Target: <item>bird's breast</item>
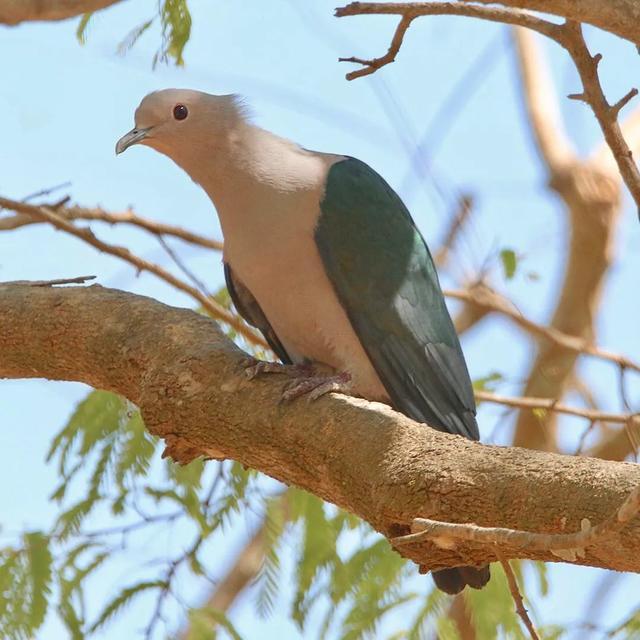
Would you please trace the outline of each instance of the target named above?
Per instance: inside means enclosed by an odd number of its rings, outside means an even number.
[[[313,237],[313,224],[302,225],[293,220],[290,225],[282,225],[260,233],[245,232],[241,237],[225,240],[225,258],[259,303],[273,329],[293,360],[306,359],[329,366],[338,371],[347,371],[352,375],[354,393],[369,399],[387,401],[387,395],[328,279]]]

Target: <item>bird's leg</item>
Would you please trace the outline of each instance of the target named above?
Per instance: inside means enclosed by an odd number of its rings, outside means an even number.
[[[249,356],[242,364],[245,374],[250,381],[259,375],[267,373],[275,373],[289,375],[287,376],[297,378],[312,377],[315,371],[309,363],[295,364],[285,364],[278,362],[271,362],[259,360]]]
[[[298,364],[283,364],[279,362],[272,362],[262,361],[252,357],[247,357],[243,363],[244,373],[250,381],[261,374],[278,373],[294,378],[284,389],[280,402],[289,402],[307,394],[309,402],[315,400],[328,393],[335,392],[350,393],[351,376],[348,372],[334,373],[333,369],[324,365],[306,362]]]
[[[308,394],[308,400],[313,401],[328,393],[334,392],[349,393],[351,385],[351,375],[347,372],[342,372],[334,375],[319,375],[303,377],[296,379],[286,387],[282,395],[282,402],[288,402]]]

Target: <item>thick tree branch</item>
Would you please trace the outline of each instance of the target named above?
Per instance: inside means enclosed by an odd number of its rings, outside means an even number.
[[[635,44],[640,44],[640,7],[636,0],[572,0],[498,0],[462,0],[463,3],[471,6],[485,4],[491,5],[498,4],[515,9],[524,9],[543,12],[595,26],[624,38]],[[399,15],[417,9],[428,11],[429,2],[408,2],[390,3],[354,2],[339,10],[341,15],[378,14]]]
[[[567,209],[570,233],[564,277],[559,289],[557,302],[549,327],[542,333],[538,353],[530,369],[524,395],[557,399],[562,397],[572,379],[578,352],[574,348],[580,344],[593,352],[594,322],[600,302],[603,284],[612,259],[614,236],[621,210],[620,177],[613,162],[602,165],[574,158],[572,163],[565,143],[554,143],[552,138],[562,139],[564,128],[560,120],[555,124],[541,118],[529,117],[529,123],[549,177],[549,184],[558,194]],[[528,113],[558,113],[555,94],[542,78],[549,76],[548,65],[532,34],[519,30],[516,34],[518,59],[522,72],[522,95]],[[523,410],[517,422],[514,445],[555,450],[556,415],[551,413],[542,416]],[[571,35],[573,27],[569,26],[560,32],[562,38]],[[531,82],[534,74],[538,77],[538,82]],[[626,367],[624,362],[618,361],[619,367]]]
[[[123,0],[3,0],[0,4],[0,24],[15,25],[27,21],[55,21],[67,19],[81,14],[101,10]]]
[[[579,530],[583,517],[594,523],[604,521],[640,482],[640,468],[636,465],[507,448],[485,446],[423,427],[382,405],[335,395],[310,403],[279,404],[282,383],[277,376],[248,382],[242,374],[243,353],[221,334],[213,320],[187,310],[172,308],[147,298],[103,288],[48,288],[11,285],[0,288],[0,376],[9,378],[40,377],[62,380],[76,380],[124,395],[139,406],[150,431],[166,439],[169,454],[183,462],[199,455],[232,458],[287,483],[299,486],[362,517],[389,538],[405,534],[414,518],[502,527],[539,533],[565,533]],[[576,563],[627,571],[640,571],[640,522],[636,518],[576,559]],[[403,555],[431,568],[480,563],[497,559],[493,546],[466,540],[444,549],[427,540],[402,548]],[[558,559],[551,552],[511,546],[507,540],[499,552],[505,557],[521,557],[552,561]]]
[[[239,318],[223,307],[211,297],[178,278],[160,266],[135,255],[126,247],[112,245],[101,240],[88,228],[78,227],[54,209],[44,206],[36,206],[5,199],[0,196],[0,207],[5,206],[16,210],[50,224],[55,228],[66,232],[84,241],[101,252],[115,256],[135,267],[139,272],[146,271],[153,274],[179,290],[189,295],[214,317],[225,322],[251,343],[264,348],[268,348],[266,341]]]
[[[524,102],[532,132],[534,134],[539,152],[550,173],[558,173],[577,161],[578,157],[567,135],[561,115],[549,69],[545,61],[536,36],[532,31],[521,27],[515,27],[512,32],[517,52],[517,58],[523,90]]]

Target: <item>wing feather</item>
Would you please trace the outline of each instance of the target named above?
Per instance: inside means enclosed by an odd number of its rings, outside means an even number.
[[[478,440],[473,391],[463,354],[440,288],[437,273],[427,246],[400,198],[380,176],[363,162],[348,157],[330,168],[315,237],[326,270],[338,297],[374,367],[397,409],[415,419],[438,429]]]

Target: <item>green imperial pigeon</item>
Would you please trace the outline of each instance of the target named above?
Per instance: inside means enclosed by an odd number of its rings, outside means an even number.
[[[463,354],[442,294],[432,257],[408,210],[393,189],[367,164],[351,157],[310,151],[251,124],[237,96],[216,96],[190,90],[167,89],[146,95],[135,113],[135,127],[116,143],[117,154],[140,142],[172,158],[209,195],[219,215],[224,238],[224,266],[228,289],[238,311],[250,324],[258,328],[285,366],[259,363],[250,368],[249,375],[277,369],[296,377],[283,395],[287,400],[308,392],[312,398],[338,390],[388,404],[413,419],[440,430],[478,441],[474,396]],[[467,585],[479,589],[489,581],[489,566],[452,568],[434,572],[435,585],[449,593],[457,593]]]

